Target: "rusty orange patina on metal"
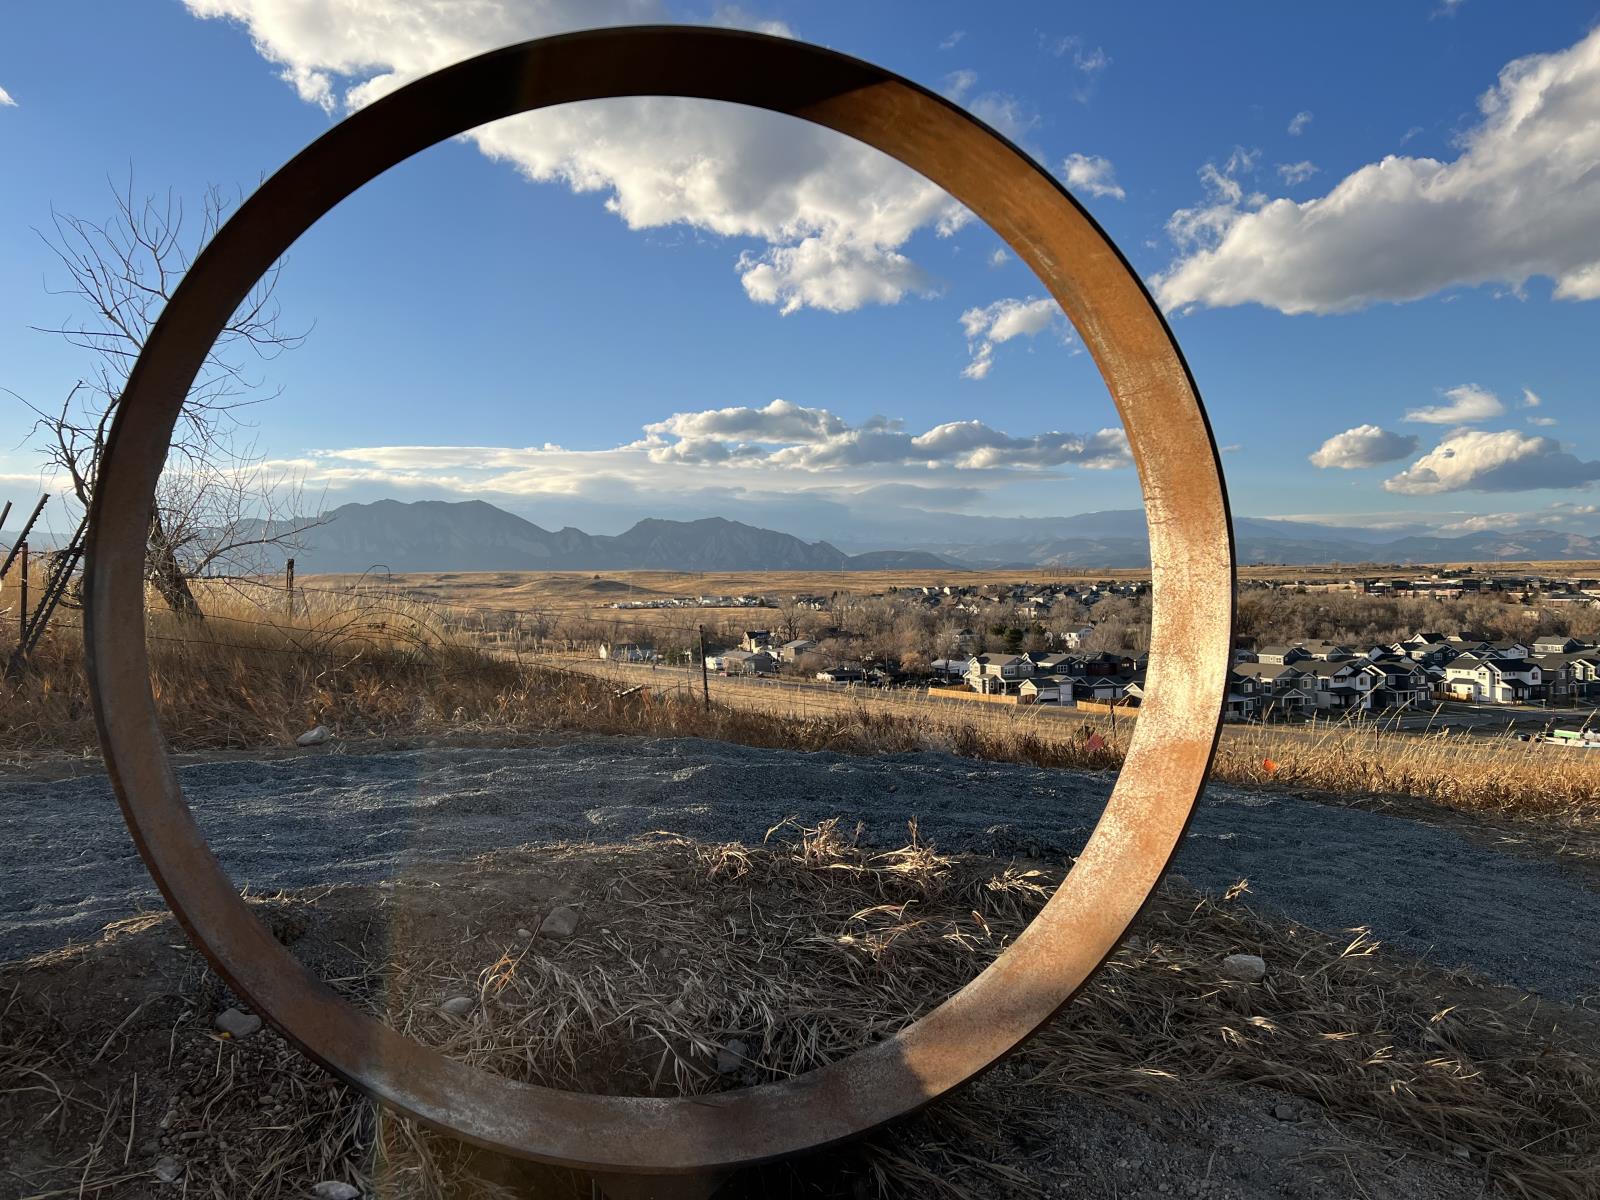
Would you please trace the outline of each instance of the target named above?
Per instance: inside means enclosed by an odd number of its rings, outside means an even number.
[[[742,32],[677,26],[583,32],[516,45],[455,65],[400,89],[331,129],[267,181],[199,255],[150,337],[126,387],[100,472],[89,546],[87,634],[90,673],[104,754],[130,830],[167,902],[218,972],[272,1025],[326,1068],[398,1111],[490,1150],[607,1173],[693,1174],[769,1160],[852,1138],[914,1110],[992,1066],[1063,1006],[1113,950],[1159,880],[1185,829],[1215,749],[1230,657],[1233,551],[1220,463],[1195,385],[1163,316],[1113,243],[1055,179],[1002,137],[951,102],[885,70],[812,45]],[[830,128],[882,150],[939,184],[997,231],[1060,303],[1095,359],[1121,413],[1146,496],[1154,576],[1149,694],[1109,805],[1073,870],[1026,932],[982,974],[924,1018],[873,1048],[798,1078],[695,1099],[589,1096],[526,1085],[444,1058],[355,1009],[299,964],[249,912],[197,829],[169,762],[150,687],[144,633],[143,553],[156,484],[183,399],[219,330],[262,273],[339,201],[405,158],[483,123],[550,105],[622,95],[696,97],[766,108]]]

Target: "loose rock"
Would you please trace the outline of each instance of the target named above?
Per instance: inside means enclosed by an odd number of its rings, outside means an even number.
[[[1282,1121],[1289,1121],[1295,1119],[1296,1112],[1292,1104],[1281,1102],[1274,1105],[1272,1112],[1272,1116],[1276,1119]]]
[[[539,927],[539,935],[560,938],[570,938],[577,930],[580,920],[580,914],[576,909],[566,906],[562,906],[555,909],[544,918]]]
[[[216,1028],[236,1039],[244,1039],[258,1032],[263,1025],[260,1017],[235,1008],[230,1008],[217,1015],[214,1022]]]
[[[331,731],[326,727],[320,724],[301,734],[296,740],[297,746],[306,747],[320,745],[328,741],[331,736]]]
[[[735,1039],[725,1044],[717,1053],[716,1071],[722,1075],[735,1074],[745,1066],[749,1053],[749,1046],[741,1040]]]
[[[330,1180],[317,1183],[311,1190],[311,1195],[319,1200],[359,1200],[362,1194],[359,1188],[343,1181]]]
[[[158,1160],[153,1168],[154,1175],[162,1182],[170,1184],[178,1181],[183,1173],[183,1169],[177,1160],[169,1156],[165,1156]]]
[[[1233,954],[1224,958],[1221,965],[1222,974],[1230,978],[1249,983],[1261,982],[1266,973],[1266,963],[1260,956],[1247,954]]]
[[[462,995],[449,998],[439,1005],[439,1010],[445,1014],[457,1017],[464,1017],[472,1011],[475,1006],[475,1001],[469,996]]]
[[[533,935],[531,931],[526,928],[519,927],[515,932],[516,936],[521,939],[531,939]]]

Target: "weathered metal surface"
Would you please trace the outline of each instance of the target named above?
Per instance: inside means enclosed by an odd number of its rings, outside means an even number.
[[[1219,459],[1193,380],[1161,313],[1115,246],[1054,178],[999,135],[947,100],[884,70],[811,45],[736,31],[650,26],[579,33],[512,46],[446,69],[402,88],[331,129],[261,186],[197,259],[151,335],[128,383],[100,475],[89,550],[88,663],[105,757],[133,838],[172,909],[222,977],[269,1022],[326,1068],[400,1112],[494,1151],[609,1173],[694,1173],[768,1160],[850,1139],[918,1108],[990,1067],[1064,1005],[1114,949],[1156,884],[1182,836],[1213,754],[1225,691],[1232,623],[1232,543]],[[885,151],[939,184],[989,224],[1038,275],[1075,325],[1119,407],[1144,488],[1155,566],[1149,695],[1113,796],[1077,864],[1027,931],[988,969],[926,1017],[868,1051],[794,1079],[692,1100],[587,1096],[521,1084],[442,1057],[351,1007],[297,962],[248,911],[198,831],[170,767],[149,684],[143,621],[143,557],[155,485],[182,400],[220,327],[265,269],[338,201],[411,154],[491,120],[572,100],[638,95],[699,97],[756,106],[826,126]]]

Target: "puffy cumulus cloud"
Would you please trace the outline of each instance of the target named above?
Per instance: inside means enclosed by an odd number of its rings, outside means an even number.
[[[1460,139],[1460,155],[1451,161],[1392,155],[1349,174],[1324,196],[1299,203],[1283,198],[1260,205],[1232,204],[1216,211],[1201,246],[1179,245],[1181,256],[1152,281],[1161,304],[1168,309],[1256,303],[1292,314],[1348,311],[1381,301],[1410,301],[1452,286],[1496,282],[1518,286],[1536,275],[1552,278],[1558,299],[1581,300],[1600,298],[1600,31],[1599,26],[1566,50],[1516,59],[1503,68],[1495,85],[1480,98],[1481,121]]]
[[[1446,425],[1462,425],[1475,423],[1503,415],[1505,407],[1495,394],[1475,385],[1467,384],[1444,390],[1444,394],[1449,400],[1448,404],[1411,409],[1406,412],[1404,419],[1411,422]]]
[[[1303,110],[1296,113],[1291,119],[1287,127],[1287,133],[1291,136],[1300,136],[1313,120],[1313,112]]]
[[[756,239],[767,245],[736,260],[747,295],[788,312],[806,306],[844,312],[870,303],[892,303],[927,290],[926,277],[904,254],[905,244],[921,229],[948,235],[971,216],[941,189],[881,153],[825,129],[754,109],[689,100],[651,98],[609,100],[560,107],[493,123],[467,135],[487,156],[510,163],[529,179],[604,195],[606,207],[634,230],[682,224],[720,236]],[[597,26],[659,22],[671,19],[662,0],[422,0],[397,6],[390,0],[184,0],[196,17],[237,20],[301,98],[334,113],[360,108],[423,74],[483,51],[530,38]],[[757,21],[734,7],[716,10],[717,22],[790,34],[782,23]]]
[[[969,343],[970,363],[962,372],[963,377],[976,380],[985,378],[992,369],[995,347],[1018,337],[1032,337],[1052,327],[1064,316],[1055,300],[1047,297],[1022,299],[1012,298],[1001,299],[986,306],[970,308],[962,313],[959,320]]]
[[[1414,435],[1404,435],[1384,429],[1374,424],[1364,424],[1328,438],[1309,458],[1310,463],[1320,468],[1356,469],[1380,465],[1406,457],[1416,451],[1420,440]]]
[[[1072,153],[1063,161],[1061,170],[1062,178],[1069,188],[1097,197],[1108,197],[1120,200],[1125,199],[1126,193],[1116,180],[1114,166],[1109,160],[1103,157]]]
[[[1387,491],[1412,495],[1432,495],[1462,491],[1502,492],[1586,486],[1600,477],[1600,462],[1585,462],[1562,450],[1558,440],[1509,430],[1495,432],[1463,429],[1453,432],[1404,471],[1384,482]]]
[[[780,443],[821,440],[844,432],[847,427],[843,420],[827,410],[801,406],[782,399],[776,399],[762,407],[734,407],[673,414],[665,420],[645,425],[645,433],[651,437],[705,438],[766,443]]]

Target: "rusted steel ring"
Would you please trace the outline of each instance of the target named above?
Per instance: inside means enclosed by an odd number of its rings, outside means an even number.
[[[1195,384],[1160,312],[1116,247],[1055,179],[1002,137],[951,102],[885,70],[812,45],[742,32],[682,27],[597,30],[539,40],[485,54],[409,84],[337,125],[288,163],[246,201],[194,263],[149,338],[128,382],[101,467],[89,543],[88,664],[102,746],[128,826],[157,884],[185,929],[232,988],[285,1036],[332,1072],[400,1112],[478,1145],[512,1155],[612,1173],[688,1173],[773,1159],[854,1137],[922,1106],[991,1066],[1052,1016],[1110,954],[1159,880],[1185,829],[1215,749],[1230,657],[1233,550],[1220,464]],[[1148,695],[1112,798],[1075,867],[1028,929],[987,970],[925,1017],[874,1047],[798,1078],[711,1096],[674,1099],[580,1095],[519,1083],[442,1057],[349,1005],[299,963],[249,912],[194,823],[169,762],[151,690],[144,632],[144,550],[155,490],[181,404],[220,328],[265,270],[338,201],[414,153],[487,122],[560,103],[621,96],[692,96],[765,108],[828,127],[887,152],[940,185],[990,225],[1050,289],[1099,365],[1124,422],[1145,492],[1153,562],[1153,620]]]

